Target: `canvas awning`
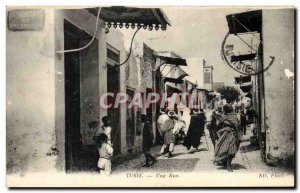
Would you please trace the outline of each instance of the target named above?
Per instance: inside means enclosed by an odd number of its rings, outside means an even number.
[[[168,96],[170,96],[174,93],[181,93],[183,92],[179,89],[169,84],[166,84],[166,91]]]
[[[162,56],[157,55],[157,57],[161,59],[165,64],[169,64],[177,66],[181,65],[182,66],[187,66],[186,60],[181,58],[177,58]]]
[[[235,77],[235,83],[237,84],[241,84],[249,82],[251,82],[251,76],[238,76],[240,77]]]
[[[158,8],[141,8],[131,7],[115,6],[110,7],[101,7],[100,18],[107,23],[104,24],[109,28],[113,26],[113,27],[118,28],[116,27],[123,28],[121,27],[129,28],[129,27],[133,28],[138,27],[138,28],[142,27],[145,29],[153,30],[152,29],[158,30],[159,29],[166,30],[167,26],[171,25],[169,20],[162,10]],[[87,8],[88,11],[97,17],[98,9],[100,8]]]
[[[165,82],[169,82],[177,84],[179,84],[183,83],[183,81],[180,77],[176,79],[175,78],[165,77],[164,80]]]
[[[163,77],[168,78],[181,79],[189,75],[183,70],[179,67],[173,66],[167,66],[161,70],[161,73]]]
[[[172,66],[172,68],[177,68],[181,71],[183,71],[183,73],[179,74],[181,75],[179,76],[184,75],[182,78],[185,78],[183,77],[189,75],[186,73],[178,66],[187,66],[186,59],[171,57],[156,55],[155,54],[156,59],[155,68],[154,66],[154,71],[158,70],[161,66],[165,65]],[[174,76],[173,78],[175,78]],[[163,73],[163,70],[162,71]]]
[[[257,54],[247,54],[243,55],[239,55],[235,56],[236,55],[231,56],[231,62],[245,61],[249,60],[250,61],[255,59],[256,55]]]
[[[197,80],[190,76],[183,78],[185,79],[186,89],[185,87],[186,91],[192,92],[195,88],[196,89],[198,85],[197,83]]]
[[[228,23],[229,33],[232,34],[247,33],[252,32],[256,32],[260,33],[262,29],[262,11],[260,10],[254,10],[256,11],[251,11],[242,13],[234,14],[227,15],[226,18]]]
[[[158,70],[159,69],[163,66],[163,67],[161,70],[162,75],[165,77],[167,77],[177,79],[182,79],[187,76],[190,76],[179,66],[187,66],[186,60],[181,58],[170,57],[164,56],[156,55],[156,62],[154,70]]]

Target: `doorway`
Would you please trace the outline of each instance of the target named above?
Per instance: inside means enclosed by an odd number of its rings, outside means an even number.
[[[68,172],[86,170],[90,170],[94,161],[97,154],[93,151],[96,148],[86,148],[91,146],[87,144],[93,144],[92,137],[93,132],[91,132],[93,128],[88,128],[89,122],[98,121],[99,117],[99,79],[98,56],[98,40],[95,39],[89,47],[81,51],[65,53],[64,56],[64,63],[65,79],[64,83],[65,87],[65,151],[66,171]],[[92,37],[69,22],[65,20],[64,23],[64,49],[67,50],[82,47],[88,43]]]
[[[109,97],[108,100],[108,104],[112,104],[110,108],[107,109],[107,114],[111,121],[112,132],[111,133],[111,138],[114,148],[114,155],[122,153],[121,152],[121,138],[120,131],[121,127],[120,122],[120,108],[118,104],[117,107],[114,107],[114,103],[117,95],[120,90],[120,71],[118,67],[116,66],[119,64],[120,60],[120,53],[118,50],[107,44],[107,50],[106,48],[107,54],[107,92],[109,93],[113,93],[113,97]]]
[[[66,163],[66,168],[67,172],[72,171],[74,167],[76,167],[75,161],[77,156],[77,150],[81,148],[80,116],[81,115],[80,108],[80,52],[71,52],[69,53],[65,53],[64,55],[65,81],[65,131],[66,137],[65,141]],[[64,25],[64,49],[66,50],[80,47],[80,43],[79,30],[75,27],[65,20]]]
[[[130,108],[127,106],[126,111],[127,109],[126,124],[126,140],[127,148],[130,152],[134,146],[135,137],[136,127],[136,120],[135,111],[135,107],[133,106]],[[134,89],[127,87],[127,88],[126,92],[129,98],[127,104],[128,106],[132,100],[134,96]]]

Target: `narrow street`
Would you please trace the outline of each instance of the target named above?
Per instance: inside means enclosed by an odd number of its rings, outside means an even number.
[[[6,71],[2,77],[6,77],[5,106],[6,176],[7,188],[30,187],[87,187],[91,188],[142,187],[161,187],[295,187],[296,174],[295,87],[295,29],[296,8],[292,6],[265,7],[255,6],[214,7],[210,6],[164,6],[99,5],[73,7],[69,6],[6,6]],[[216,153],[208,131],[220,131]],[[172,153],[160,154],[162,146],[170,146]],[[246,135],[240,136],[240,130]],[[217,165],[214,160],[221,161]]]
[[[120,164],[113,169],[113,174],[117,174],[130,171],[131,172],[187,172],[216,171],[224,173],[229,173],[223,167],[219,166],[215,166],[213,163],[214,153],[214,149],[207,130],[205,128],[206,141],[204,136],[202,136],[199,151],[192,154],[187,153],[186,148],[180,144],[175,146],[173,156],[172,158],[167,158],[165,155],[157,157],[157,163],[150,168],[141,167],[144,162],[144,158],[142,154],[137,158],[127,161]],[[248,126],[247,131],[247,135],[244,135],[240,148],[233,161],[232,165],[234,172],[244,173],[247,172],[264,172],[273,173],[271,172],[280,173],[293,174],[293,172],[281,167],[274,167],[266,165],[261,159],[260,155],[260,151],[256,149],[250,145],[250,137],[252,133],[251,129]],[[152,148],[152,154],[154,155],[158,153],[160,149],[160,146],[155,146],[157,147]]]

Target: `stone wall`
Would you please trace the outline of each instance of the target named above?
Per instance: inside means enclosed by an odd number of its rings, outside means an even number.
[[[271,156],[285,161],[294,155],[295,136],[294,113],[295,104],[294,101],[294,67],[295,63],[294,54],[294,48],[295,44],[294,39],[294,27],[295,9],[286,9],[284,10],[279,9],[275,10],[263,10],[263,36],[264,48],[263,46],[264,56],[263,60],[265,68],[269,64],[271,60],[270,56],[274,56],[275,58],[273,65],[264,74],[265,96],[265,122],[267,142],[266,152],[267,154],[267,160]]]
[[[43,171],[54,170],[57,152],[55,140],[55,82],[54,47],[54,13],[53,9],[49,8],[44,10],[45,14],[45,19],[44,28],[40,31],[10,31],[6,29],[6,90],[6,143],[7,150],[6,154],[7,164],[7,173],[19,173],[24,175],[28,172]],[[21,9],[16,7],[9,10]]]

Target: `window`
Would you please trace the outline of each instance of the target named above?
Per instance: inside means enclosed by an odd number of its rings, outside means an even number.
[[[120,63],[120,54],[119,50],[118,50],[114,48],[108,44],[107,45],[107,64],[114,66],[115,66],[115,65]]]
[[[204,75],[204,83],[207,84],[211,83],[210,72],[205,72]]]

